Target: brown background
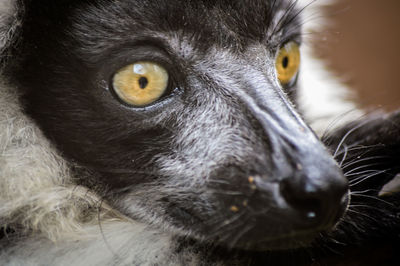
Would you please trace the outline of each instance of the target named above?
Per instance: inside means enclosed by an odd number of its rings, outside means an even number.
[[[327,59],[330,67],[336,74],[356,91],[356,99],[360,106],[371,108],[381,107],[387,110],[400,109],[400,0],[337,0],[334,5],[326,8],[326,15],[331,21],[327,31],[318,34],[315,44],[318,49],[318,54]]]

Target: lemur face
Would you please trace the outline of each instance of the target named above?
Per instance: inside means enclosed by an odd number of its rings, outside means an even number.
[[[301,38],[299,16],[300,10],[293,1],[173,1],[138,1],[134,0],[70,1],[26,1],[26,11],[16,63],[8,75],[21,89],[27,113],[37,122],[66,158],[77,165],[76,182],[88,186],[125,215],[178,235],[213,241],[239,248],[267,249],[292,247],[311,240],[321,230],[331,228],[342,215],[346,206],[347,183],[336,163],[294,108],[296,86]],[[91,174],[82,174],[82,167]]]

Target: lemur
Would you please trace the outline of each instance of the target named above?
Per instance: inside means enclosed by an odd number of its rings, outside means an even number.
[[[326,72],[321,62],[313,58],[305,37],[322,25],[315,14],[322,1],[287,0],[3,0],[1,4],[0,29],[1,73],[0,108],[0,265],[386,265],[400,263],[400,258],[394,247],[400,243],[400,194],[394,189],[386,189],[400,171],[400,113],[365,113],[349,101],[347,90]]]

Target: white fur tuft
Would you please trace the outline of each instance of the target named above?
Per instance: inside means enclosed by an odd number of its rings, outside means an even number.
[[[98,205],[100,201],[97,196],[92,194],[84,188],[75,186],[70,177],[67,164],[55,151],[32,121],[21,112],[16,93],[4,86],[0,86],[0,215],[2,223],[21,226],[27,231],[44,233],[50,240],[56,240],[60,235],[80,231],[83,223],[92,224],[97,220]]]

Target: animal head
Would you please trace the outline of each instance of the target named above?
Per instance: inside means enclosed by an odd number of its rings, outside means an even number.
[[[177,235],[218,242],[233,247],[259,249],[286,248],[309,242],[322,230],[332,228],[343,214],[347,204],[347,182],[337,164],[296,108],[298,93],[297,79],[301,75],[302,7],[297,1],[273,0],[239,1],[166,1],[106,0],[88,1],[58,0],[26,1],[18,3],[23,6],[16,44],[7,48],[12,57],[4,71],[10,82],[19,88],[26,113],[34,120],[67,160],[75,165],[75,182],[91,189],[124,215]]]

